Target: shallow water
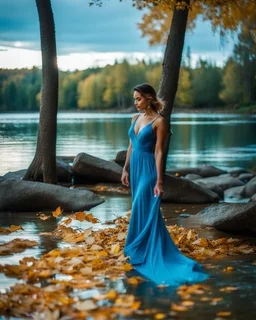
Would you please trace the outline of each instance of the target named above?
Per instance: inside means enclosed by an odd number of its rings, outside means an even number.
[[[209,290],[202,295],[192,295],[190,300],[195,302],[195,306],[189,311],[181,312],[176,315],[169,314],[168,319],[213,319],[217,318],[216,313],[222,311],[232,311],[232,316],[228,319],[253,319],[256,315],[256,293],[255,289],[256,285],[256,267],[251,263],[256,260],[256,255],[245,256],[227,257],[222,259],[199,261],[205,269],[212,277],[204,283],[209,286]],[[9,226],[14,223],[22,226],[25,231],[20,231],[7,235],[0,235],[0,243],[8,241],[18,237],[38,241],[40,245],[36,248],[28,249],[21,253],[0,258],[2,264],[16,264],[24,257],[28,257],[33,256],[37,258],[42,254],[58,247],[67,246],[63,242],[54,240],[49,237],[43,236],[39,236],[38,233],[44,231],[53,231],[56,227],[57,219],[52,219],[44,221],[40,219],[37,212],[31,213],[0,213],[1,226]],[[141,308],[146,308],[155,309],[155,313],[160,312],[166,313],[170,312],[170,304],[174,302],[178,303],[181,301],[174,287],[164,288],[158,288],[150,282],[145,282],[135,287],[128,284],[124,279],[108,282],[107,289],[113,288],[117,290],[121,293],[128,293],[135,294],[143,302]],[[192,215],[206,207],[207,205],[174,204],[162,203],[161,206],[163,216],[167,224],[175,224],[195,229],[202,236],[210,239],[214,239],[225,236],[230,236],[237,237],[226,233],[210,229],[201,228],[195,223],[189,226],[186,222],[186,217]],[[93,226],[93,229],[108,227],[112,225],[104,225],[104,222],[112,220],[118,216],[123,216],[131,207],[131,200],[130,196],[124,195],[117,196],[104,194],[99,195],[105,198],[106,202],[86,212],[92,212],[95,217],[99,218],[102,223],[93,225],[88,222],[82,222],[76,221],[74,226],[85,228]],[[15,283],[20,282],[13,278],[8,278],[0,273],[0,290],[6,289]],[[214,306],[207,302],[200,301],[201,296],[213,298],[221,297],[225,298]],[[97,289],[80,291],[79,296],[82,298],[89,298],[93,296],[98,292]],[[228,286],[238,287],[238,290],[231,293],[219,292],[220,288]],[[236,270],[230,273],[223,272],[223,268],[228,266],[233,266]],[[153,319],[153,316],[142,316],[136,315],[128,319],[138,318],[143,319]],[[127,273],[127,276],[137,275],[135,270]],[[247,237],[249,241],[255,242],[255,238]],[[184,210],[182,214],[174,212]]]
[[[168,160],[168,168],[175,168],[187,166],[199,166],[203,164],[211,164],[223,169],[229,169],[236,166],[252,169],[256,159],[256,116],[197,114],[174,114],[172,122],[173,135]],[[181,319],[217,319],[216,313],[220,311],[232,311],[232,316],[228,319],[254,319],[256,315],[256,284],[255,267],[252,263],[256,258],[255,254],[250,256],[229,257],[219,260],[207,260],[201,263],[213,277],[206,282],[211,288],[204,296],[225,298],[214,306],[199,300],[201,296],[192,296],[190,300],[195,301],[196,305],[191,311],[168,316],[168,319],[176,318]],[[80,152],[85,152],[106,159],[113,159],[118,151],[126,149],[128,142],[127,133],[132,115],[108,114],[58,113],[58,128],[57,155],[75,155]],[[0,176],[8,172],[26,168],[32,160],[35,151],[38,125],[38,113],[30,114],[0,114],[0,151],[1,157]],[[26,232],[18,232],[8,235],[0,235],[0,243],[9,241],[17,237],[39,241],[39,247],[28,249],[21,253],[0,258],[2,264],[17,264],[22,258],[32,256],[36,257],[57,247],[65,246],[67,244],[37,234],[42,231],[53,231],[56,227],[56,219],[43,221],[39,219],[38,212],[32,213],[0,213],[0,226],[21,225]],[[155,308],[157,312],[170,312],[170,303],[181,301],[173,288],[158,289],[150,282],[143,283],[136,288],[127,284],[124,280],[120,279],[107,284],[120,292],[132,293],[143,298],[143,308]],[[203,237],[214,239],[225,236],[236,236],[205,228],[201,229],[195,221],[193,225],[186,224],[186,217],[196,213],[203,209],[206,205],[195,205],[162,203],[162,212],[167,224],[175,224],[189,228],[194,228]],[[101,223],[93,225],[93,229],[108,227],[104,222],[112,220],[118,216],[123,216],[131,207],[131,196],[100,194],[107,201],[91,210],[94,216],[100,219]],[[3,290],[18,282],[16,279],[6,277],[0,273],[0,290]],[[231,293],[219,292],[220,287],[235,286],[239,289]],[[87,298],[95,294],[96,290],[86,290],[81,293],[81,297]],[[92,225],[87,222],[75,222],[78,227],[86,228]],[[223,267],[234,266],[236,271],[229,273],[223,272]],[[152,317],[141,316],[140,319],[152,319]],[[249,241],[255,243],[255,239],[248,238]],[[182,214],[174,212],[184,210]]]

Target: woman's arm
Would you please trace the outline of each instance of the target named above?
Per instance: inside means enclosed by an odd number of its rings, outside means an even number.
[[[163,162],[163,148],[166,136],[166,126],[165,119],[161,117],[156,122],[156,131],[155,129],[156,135],[156,140],[155,151],[154,153],[156,166],[157,174],[157,178],[156,185],[154,189],[154,195],[157,196],[157,195],[162,196],[163,192],[163,166],[162,168]]]
[[[122,184],[128,186],[129,186],[129,177],[130,161],[130,157],[132,149],[132,145],[131,140],[129,140],[129,144],[127,152],[126,159],[123,169],[121,180]],[[131,123],[135,120],[138,115],[134,115],[136,116],[133,116]]]
[[[130,140],[129,146],[127,152],[125,164],[123,168],[123,170],[121,180],[122,184],[126,186],[129,186],[129,176],[130,160],[130,156],[132,149],[132,145]]]

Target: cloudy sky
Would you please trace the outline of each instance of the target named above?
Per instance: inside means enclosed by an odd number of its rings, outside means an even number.
[[[55,21],[58,58],[58,65],[63,70],[83,69],[93,66],[102,66],[114,63],[115,59],[120,61],[125,57],[132,62],[142,58],[161,59],[164,48],[160,46],[150,48],[146,38],[141,38],[141,32],[137,27],[137,23],[141,21],[143,12],[131,7],[132,0],[124,0],[120,4],[119,0],[103,0],[103,7],[89,6],[89,0],[52,0],[52,4]],[[0,68],[16,68],[37,66],[41,65],[39,26],[35,0],[0,0]],[[231,53],[233,46],[232,38],[224,47],[221,46],[219,36],[213,34],[209,23],[198,20],[196,29],[186,34],[185,48],[190,45],[193,65],[199,57],[205,58],[222,65]]]

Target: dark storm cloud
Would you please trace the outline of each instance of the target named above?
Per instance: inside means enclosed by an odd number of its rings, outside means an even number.
[[[137,28],[136,23],[140,21],[142,13],[131,6],[132,1],[128,0],[120,3],[119,0],[105,0],[102,7],[93,6],[89,7],[89,0],[52,0],[52,5],[54,14],[58,49],[59,54],[74,52],[83,52],[88,50],[99,51],[123,51],[128,52],[148,50],[147,40],[140,37],[141,33]],[[40,44],[39,39],[39,26],[36,7],[34,0],[0,0],[0,45],[8,43],[12,45],[16,42],[21,42],[21,47],[39,49]]]

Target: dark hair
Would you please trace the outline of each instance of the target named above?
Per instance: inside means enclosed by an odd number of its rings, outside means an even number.
[[[158,112],[162,111],[164,106],[164,102],[158,97],[155,90],[152,86],[147,83],[143,83],[134,87],[133,90],[138,92],[144,97],[149,100],[149,102],[152,108],[153,109],[157,112]]]

